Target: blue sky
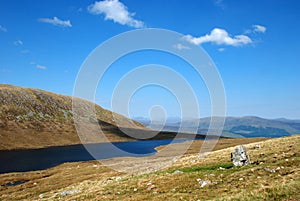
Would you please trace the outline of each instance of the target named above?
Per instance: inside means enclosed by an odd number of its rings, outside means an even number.
[[[131,30],[146,28],[161,28],[178,32],[186,36],[186,40],[192,44],[201,46],[210,56],[216,65],[223,80],[226,92],[227,102],[227,115],[232,116],[254,115],[269,118],[276,118],[283,117],[295,119],[300,119],[300,85],[299,81],[300,69],[299,64],[300,42],[299,38],[300,34],[300,2],[296,0],[239,1],[219,0],[195,1],[197,0],[173,1],[162,0],[140,1],[135,0],[91,1],[67,0],[60,1],[43,0],[1,0],[0,8],[0,83],[41,89],[63,94],[72,95],[75,80],[81,65],[93,49],[103,42],[116,35]],[[199,99],[202,117],[210,115],[210,107],[208,91],[203,83],[192,71],[182,67],[186,65],[179,59],[163,53],[149,51],[129,55],[114,64],[104,79],[96,95],[96,102],[106,108],[111,109],[111,97],[114,86],[120,78],[134,67],[151,63],[157,63],[170,66],[188,79]],[[174,96],[165,89],[153,86],[148,86],[135,93],[130,102],[130,116],[147,116],[153,105],[162,105],[165,109],[168,116],[180,116],[179,105]]]

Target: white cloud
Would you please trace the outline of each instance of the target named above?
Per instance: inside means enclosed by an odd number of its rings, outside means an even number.
[[[214,0],[214,4],[222,9],[224,9],[225,8],[223,0]]]
[[[42,70],[46,70],[48,68],[45,66],[37,64],[36,67],[37,68]]]
[[[245,34],[260,33],[265,33],[267,29],[265,26],[259,25],[252,25],[252,28],[251,29],[247,29],[244,33]]]
[[[23,45],[23,41],[19,40],[15,40],[17,41],[14,41],[14,45],[16,46]]]
[[[267,29],[265,26],[259,25],[253,25],[253,32],[256,33],[265,33]]]
[[[218,51],[221,52],[225,51],[225,48],[219,48]]]
[[[127,7],[121,2],[118,0],[102,0],[104,1],[99,1],[92,4],[88,6],[88,11],[93,14],[97,15],[104,14],[105,16],[105,20],[112,20],[122,25],[127,25],[136,28],[140,28],[144,27],[144,23],[141,21],[135,19],[132,17],[136,14],[129,12]]]
[[[201,36],[197,38],[190,35],[184,36],[184,39],[193,44],[198,45],[204,43],[214,43],[218,45],[219,45],[240,46],[250,44],[253,42],[248,36],[244,35],[242,35],[230,36],[226,30],[218,28],[214,28],[211,32],[210,34],[206,34],[205,36]]]
[[[180,43],[179,43],[173,46],[174,48],[180,50],[189,49],[191,48]]]
[[[72,25],[70,21],[71,20],[62,20],[57,17],[53,17],[53,19],[49,18],[39,18],[38,21],[51,24],[57,26],[68,27],[72,27]]]
[[[1,25],[0,26],[0,31],[3,32],[7,32],[7,29]]]

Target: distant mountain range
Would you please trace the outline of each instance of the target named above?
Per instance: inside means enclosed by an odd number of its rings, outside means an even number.
[[[287,136],[300,133],[300,120],[291,120],[283,118],[277,119],[266,119],[254,116],[247,116],[243,117],[226,117],[223,131],[221,136],[228,137],[276,137]],[[149,119],[140,117],[135,118],[135,120],[140,122],[145,125],[155,130],[160,129],[167,131],[178,131],[181,126],[186,131],[193,130],[197,130],[197,134],[206,134],[208,130],[210,123],[211,118],[209,117],[199,119],[199,124],[197,125],[196,120],[189,119],[181,121],[179,118],[171,118],[167,119],[165,125],[158,121],[151,122]],[[221,121],[221,118],[217,117],[212,117],[217,121]]]

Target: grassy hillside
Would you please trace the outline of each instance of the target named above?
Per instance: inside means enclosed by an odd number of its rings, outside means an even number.
[[[125,141],[130,141],[138,139],[152,139],[150,140],[173,139],[174,137],[193,138],[195,135],[186,134],[182,133],[178,134],[174,132],[159,132],[153,131],[136,121],[131,120],[123,116],[104,109],[99,106],[84,100],[67,96],[56,94],[41,90],[25,88],[8,85],[0,85],[0,150],[23,149],[43,148],[43,147],[67,145],[85,143],[89,143],[104,142],[105,140],[98,136],[99,129],[101,129],[110,142]],[[74,125],[72,106],[72,99],[76,102],[79,107],[76,117],[81,124],[84,131],[84,136],[82,135],[80,140]],[[86,110],[91,107],[95,107],[96,114],[86,114]],[[202,134],[195,137],[200,138],[204,137]]]
[[[60,95],[36,89],[30,89],[7,85],[0,85],[0,149],[38,148],[39,147],[63,145],[80,143],[80,140],[76,132],[74,125],[72,107],[72,97]],[[118,118],[121,123],[120,127],[131,128],[146,129],[143,125],[137,122],[132,122],[126,118],[118,114],[114,114],[110,111],[104,109],[97,105],[95,105],[96,113],[96,117],[86,117],[90,121],[94,121],[95,124],[99,124],[110,141],[127,141],[131,139],[119,130],[114,121],[113,115]],[[80,102],[82,108],[95,106],[91,103],[80,99],[74,99]],[[95,133],[95,129],[100,129],[96,126],[91,126],[88,130],[93,142],[93,133]]]
[[[285,201],[300,200],[300,171],[299,167],[300,157],[300,135],[294,136],[275,139],[224,139],[219,141],[213,152],[204,159],[200,159],[198,154],[202,141],[195,141],[186,154],[169,167],[156,172],[132,174],[119,173],[108,168],[95,161],[76,163],[67,163],[47,170],[23,173],[0,174],[0,200],[126,200],[130,201],[141,200],[244,200],[281,200]],[[236,144],[246,144],[252,164],[244,167],[232,167],[230,160],[230,153]],[[147,171],[147,163],[150,162],[150,157],[133,162],[130,158],[124,158],[122,162],[117,163],[112,158],[112,164],[128,167],[137,166],[143,163]],[[157,156],[156,162],[171,160],[167,157]],[[173,144],[174,149],[181,149],[183,144]],[[25,182],[15,186],[9,186],[17,182]],[[207,181],[207,185],[202,185],[202,181]]]

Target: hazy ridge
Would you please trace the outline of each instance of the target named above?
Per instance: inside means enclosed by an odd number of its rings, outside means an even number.
[[[260,117],[252,116],[246,116],[242,117],[226,117],[225,120],[224,129],[222,133],[223,136],[232,137],[276,137],[287,136],[295,134],[300,133],[300,120],[291,120],[283,118],[277,119],[265,119]],[[180,126],[186,130],[195,130],[196,127],[198,134],[206,134],[210,124],[211,117],[205,117],[207,118],[202,118],[196,121],[192,119],[182,121],[178,118],[171,118],[167,120],[162,130],[171,131],[177,131],[180,127]],[[153,129],[161,128],[162,126],[160,122],[158,121],[151,122],[148,118],[136,118],[134,119]],[[213,117],[214,120],[219,121],[222,119],[219,117]],[[195,123],[199,120],[199,124]]]

